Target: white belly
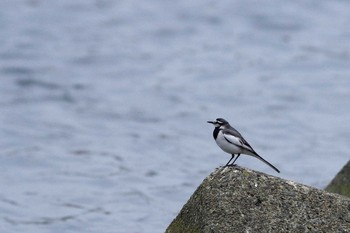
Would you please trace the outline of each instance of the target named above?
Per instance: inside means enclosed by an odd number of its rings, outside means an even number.
[[[231,154],[238,154],[243,152],[241,148],[233,144],[228,142],[224,137],[221,131],[220,131],[217,136],[216,141],[217,145],[224,151]]]

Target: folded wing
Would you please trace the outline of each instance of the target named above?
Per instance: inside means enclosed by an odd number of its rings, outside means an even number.
[[[238,134],[237,136],[225,133],[224,132],[224,136],[227,142],[228,141],[230,143],[235,145],[236,146],[240,147],[245,150],[250,152],[255,155],[257,154],[254,150],[243,137],[238,137]]]
[[[259,159],[268,165],[272,168],[277,172],[280,173],[280,172],[277,168],[257,154],[254,150],[244,138],[237,132],[239,134],[233,135],[227,132],[225,133],[224,131],[224,137],[226,140],[228,142],[236,146],[240,147],[247,152],[249,152],[246,154],[250,154],[255,157]]]

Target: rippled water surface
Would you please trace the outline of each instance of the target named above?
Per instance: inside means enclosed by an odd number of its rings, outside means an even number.
[[[263,4],[259,1],[133,1],[90,0],[68,1],[17,0],[0,2],[0,123],[0,232],[58,232],[163,232],[203,179],[217,167],[226,163],[230,156],[221,151],[212,139],[212,126],[205,122],[222,116],[243,134],[257,152],[281,170],[281,175],[254,158],[242,157],[237,161],[239,165],[321,188],[325,186],[349,159],[350,120],[350,4],[346,1],[267,1]]]

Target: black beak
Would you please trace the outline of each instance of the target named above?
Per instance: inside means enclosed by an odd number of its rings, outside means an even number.
[[[213,121],[207,121],[207,123],[215,124],[215,122]]]

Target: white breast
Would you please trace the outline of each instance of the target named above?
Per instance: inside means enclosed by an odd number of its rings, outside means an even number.
[[[240,147],[236,146],[233,144],[228,142],[225,138],[222,132],[223,131],[219,131],[218,135],[216,139],[216,142],[219,147],[224,151],[231,154],[235,154],[242,153],[242,149]]]

